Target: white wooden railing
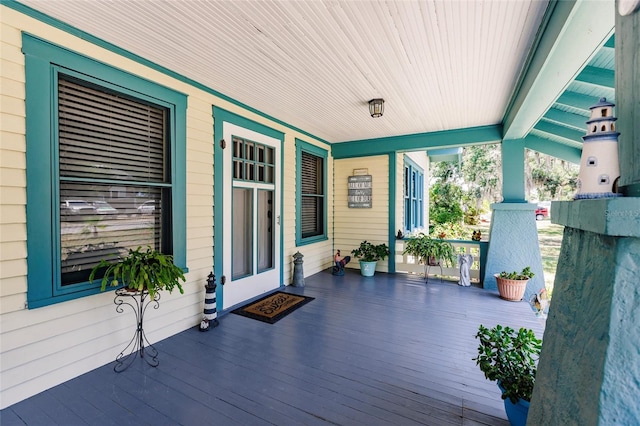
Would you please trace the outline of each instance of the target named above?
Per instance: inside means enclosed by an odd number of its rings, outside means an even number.
[[[479,283],[483,281],[484,265],[486,262],[486,250],[488,243],[486,242],[455,240],[446,240],[452,243],[457,254],[470,254],[474,257],[470,270],[470,277],[472,282]],[[396,240],[395,251],[395,264],[396,272],[415,274],[424,276],[427,268],[422,264],[413,256],[407,254],[403,254],[407,239]],[[440,266],[430,266],[428,269],[429,276],[436,275],[441,276],[446,279],[450,279],[458,281],[460,276],[458,263],[450,266],[444,264]]]

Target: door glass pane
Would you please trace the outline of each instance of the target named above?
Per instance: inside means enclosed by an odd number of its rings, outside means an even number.
[[[274,264],[274,226],[273,191],[267,190],[258,190],[258,208],[257,221],[258,231],[257,235],[258,241],[258,273],[273,268]]]
[[[252,274],[252,246],[253,242],[252,223],[252,208],[253,202],[252,189],[246,188],[233,188],[233,210],[232,214],[233,218],[232,235],[232,279],[243,277]]]

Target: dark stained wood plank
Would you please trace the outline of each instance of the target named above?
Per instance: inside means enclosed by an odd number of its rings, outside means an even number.
[[[160,366],[154,369],[137,360],[126,372],[117,374],[107,365],[1,411],[2,424],[31,425],[79,424],[104,425],[178,424],[265,425],[484,425],[499,426],[508,424],[497,385],[486,380],[473,361],[477,346],[475,336],[479,324],[532,328],[540,338],[545,324],[535,317],[528,304],[501,301],[495,292],[430,279],[428,284],[416,276],[379,274],[372,278],[361,277],[357,271],[348,271],[344,277],[335,277],[326,271],[307,278],[305,288],[286,287],[285,291],[317,298],[273,325],[232,314],[220,315],[220,326],[202,334],[195,327],[155,344],[160,353]]]

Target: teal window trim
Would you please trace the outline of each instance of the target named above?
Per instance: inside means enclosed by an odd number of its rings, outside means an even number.
[[[328,167],[327,163],[328,155],[328,151],[319,147],[296,138],[295,142],[296,148],[296,239],[296,246],[301,246],[327,240],[328,239],[327,228],[327,206],[328,202],[327,193],[327,171]],[[323,234],[315,236],[302,238],[302,216],[301,212],[302,200],[301,178],[302,166],[302,152],[306,152],[323,159],[323,175],[324,179],[322,184],[324,200],[322,216],[323,220]]]
[[[404,212],[404,226],[405,230],[410,232],[416,229],[424,227],[424,170],[409,158],[405,155],[404,159],[403,184]]]
[[[186,271],[186,118],[187,96],[181,93],[40,39],[27,33],[22,33],[22,50],[25,56],[25,78],[27,193],[27,250],[28,282],[27,299],[29,308],[41,307],[98,293],[100,284],[83,283],[73,286],[75,291],[55,292],[60,286],[60,257],[58,240],[60,231],[57,200],[59,188],[57,157],[57,131],[54,118],[57,112],[57,75],[62,73],[156,104],[168,110],[168,120],[170,144],[170,164],[172,188],[171,211],[171,222],[172,232],[169,236],[175,264]]]

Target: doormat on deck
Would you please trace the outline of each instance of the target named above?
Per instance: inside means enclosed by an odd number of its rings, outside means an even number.
[[[234,310],[231,312],[233,313],[272,324],[276,322],[295,310],[315,299],[311,297],[295,295],[283,292],[276,292]]]

